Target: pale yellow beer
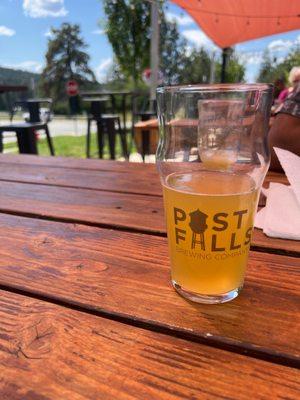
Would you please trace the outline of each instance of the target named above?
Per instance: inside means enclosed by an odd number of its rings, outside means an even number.
[[[252,179],[246,175],[233,174],[225,172],[201,171],[184,174],[172,174],[168,176],[163,187],[169,246],[171,259],[171,272],[173,284],[188,292],[204,295],[221,295],[242,287],[248,256],[255,212],[256,212],[258,192]]]

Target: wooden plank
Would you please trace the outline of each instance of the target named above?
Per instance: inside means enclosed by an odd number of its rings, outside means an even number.
[[[300,386],[298,370],[262,361],[154,332],[144,330],[19,295],[0,291],[1,330],[0,335],[0,394],[2,399],[17,400],[44,400],[51,399],[78,400],[89,399],[93,400],[166,399],[247,399],[251,398],[264,399],[296,399]]]
[[[0,187],[0,211],[22,215],[33,216],[64,221],[68,221],[97,226],[113,227],[113,228],[133,230],[166,236],[166,229],[162,198],[157,196],[125,194],[121,193],[92,191],[88,190],[8,182],[2,181]],[[291,255],[300,251],[300,242],[298,241],[269,238],[259,230],[255,229],[252,240],[252,246],[256,249]]]
[[[134,126],[135,130],[152,129],[154,128],[157,132],[158,130],[158,123],[157,119],[150,119],[146,121],[140,121],[134,124]]]
[[[100,165],[108,168],[106,172],[98,172],[86,175],[86,171],[71,171],[66,168],[63,172],[59,166],[65,166],[69,160],[65,158],[39,157],[28,155],[6,157],[0,154],[0,160],[11,160],[1,168],[0,179],[19,180],[40,183],[51,186],[50,191],[47,187],[35,189],[31,185],[23,186],[17,191],[15,185],[2,183],[1,210],[8,212],[25,212],[31,215],[41,215],[84,223],[104,225],[149,231],[155,233],[165,234],[165,227],[163,214],[160,201],[153,198],[147,200],[143,198],[136,199],[132,204],[133,198],[114,198],[114,194],[108,195],[81,191],[75,192],[70,189],[53,188],[54,185],[80,186],[97,189],[122,191],[132,193],[140,192],[147,194],[161,195],[161,191],[158,177],[153,165],[139,165],[135,175],[130,168],[135,168],[136,164],[94,160],[82,160],[70,159],[72,168],[82,165],[95,168]],[[299,251],[299,243],[290,240],[270,239],[259,231],[254,231],[253,246],[258,249],[260,248],[289,253]],[[267,181],[271,180],[285,182],[286,178],[281,174],[270,172]],[[122,182],[119,174],[111,174],[109,168],[124,172]],[[144,222],[134,214],[135,208],[144,215]],[[66,193],[66,204],[62,204],[63,195],[62,190]],[[54,198],[59,201],[60,209],[53,204]],[[149,177],[138,177],[144,171]],[[31,190],[33,193],[22,193],[23,189]],[[52,167],[41,170],[45,163]],[[20,199],[13,199],[14,195],[20,196]],[[17,165],[11,165],[11,161],[17,162]],[[45,201],[46,198],[50,200],[46,205]],[[150,207],[152,215],[148,216]],[[73,201],[68,194],[74,197]],[[37,203],[41,206],[36,209]],[[37,166],[42,163],[39,167],[37,172]],[[25,202],[26,198],[29,202]]]
[[[271,171],[269,171],[266,176],[264,183],[264,186],[267,188],[270,182],[275,182],[285,184],[289,184],[287,177],[282,173],[275,172]]]
[[[1,214],[0,219],[1,265],[0,283],[4,286],[26,291],[90,309],[101,314],[108,314],[123,318],[127,321],[140,321],[144,324],[178,332],[188,338],[194,338],[243,351],[262,354],[267,357],[299,364],[299,323],[300,319],[299,300],[299,287],[300,259],[257,252],[251,252],[248,264],[245,287],[241,295],[234,301],[218,306],[196,305],[186,301],[177,294],[170,285],[169,266],[166,238],[125,232],[18,217]]]
[[[2,163],[0,170],[0,180],[41,184],[52,186],[75,187],[88,189],[112,191],[117,192],[158,195],[162,196],[162,191],[158,175],[152,176],[127,172],[103,171],[92,170],[88,171],[79,169],[56,168],[37,165],[15,165]]]
[[[66,221],[70,221],[99,226],[105,226],[117,228],[123,228],[166,235],[165,221],[162,198],[157,196],[128,194],[111,192],[57,187],[9,182],[2,181],[0,185],[0,211],[4,212],[41,217],[46,217]]]
[[[32,156],[18,157],[20,156],[11,156],[17,162],[4,162],[5,158],[0,156],[0,180],[16,182],[22,182],[52,186],[58,186],[119,192],[162,196],[162,190],[158,174],[154,165],[143,164],[93,160],[73,160],[72,167],[65,168],[66,158],[60,158],[55,165],[56,158],[42,157],[40,162],[38,157]],[[288,183],[286,178],[283,174],[273,173],[267,175],[264,186],[268,187],[270,181],[284,183]],[[25,157],[30,157],[30,163],[23,163],[28,159]],[[83,162],[81,168],[78,166]]]
[[[122,172],[143,173],[152,175],[154,179],[157,179],[157,173],[155,164],[126,162],[127,161],[121,162],[109,160],[89,159],[77,159],[69,157],[45,157],[25,154],[24,155],[0,154],[0,164],[19,165],[34,165],[57,168],[78,169],[88,170],[105,171]],[[287,184],[288,181],[285,175],[277,172],[269,171],[266,177],[266,182],[269,183],[269,181]]]
[[[150,164],[122,161],[122,162],[110,160],[96,159],[85,159],[66,157],[54,157],[38,156],[26,154],[22,155],[6,154],[0,154],[0,164],[21,165],[36,165],[57,168],[78,169],[89,170],[123,172],[131,172],[135,173],[137,171],[152,174],[156,174],[156,168],[155,164]]]
[[[262,230],[254,228],[253,235],[251,243],[251,249],[256,250],[262,251],[271,252],[279,254],[294,255],[299,257],[300,253],[300,241],[275,238],[269,237],[264,234]]]

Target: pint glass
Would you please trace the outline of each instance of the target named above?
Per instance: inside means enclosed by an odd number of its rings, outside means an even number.
[[[269,151],[267,141],[267,136],[273,88],[269,84],[225,84],[215,85],[165,87],[157,88],[157,99],[160,137],[157,153],[157,165],[163,188],[164,201],[170,257],[172,284],[179,293],[190,300],[202,303],[220,303],[232,300],[237,296],[243,285],[254,220],[260,189],[269,165]]]

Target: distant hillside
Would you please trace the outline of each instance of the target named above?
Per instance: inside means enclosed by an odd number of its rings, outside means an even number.
[[[14,85],[27,86],[28,90],[25,92],[12,92],[8,93],[8,97],[5,93],[0,95],[0,111],[9,111],[12,107],[15,101],[32,97],[45,97],[44,93],[40,93],[39,86],[40,74],[25,71],[6,68],[0,66],[0,84],[7,85]],[[61,112],[65,114],[68,113],[69,107],[66,94],[65,97],[56,102],[54,102],[53,106],[54,112],[61,113]],[[104,87],[102,85],[96,82],[88,81],[80,85],[80,90],[84,91],[93,90],[100,90]],[[32,90],[34,85],[34,91]]]
[[[39,82],[40,74],[25,71],[6,68],[0,66],[0,84],[15,85],[27,85],[29,88],[33,79],[36,85]]]
[[[29,97],[33,97],[33,91],[32,89],[34,84],[35,90],[35,94],[38,94],[38,83],[40,78],[40,74],[25,71],[6,68],[0,66],[0,84],[7,85],[18,85],[23,86],[23,85],[28,87],[28,91],[20,93],[11,93],[7,96],[4,94],[0,95],[0,110],[6,111],[10,109],[12,104],[17,100],[24,96]]]

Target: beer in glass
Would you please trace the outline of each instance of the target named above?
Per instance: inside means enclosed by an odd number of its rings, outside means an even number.
[[[269,154],[266,137],[268,128],[268,120],[272,99],[272,86],[263,84],[252,85],[208,85],[159,88],[157,97],[160,129],[160,140],[157,152],[157,165],[162,181],[171,265],[172,284],[181,295],[193,301],[207,303],[219,303],[231,300],[237,296],[243,285],[255,215],[260,189],[269,165]]]

